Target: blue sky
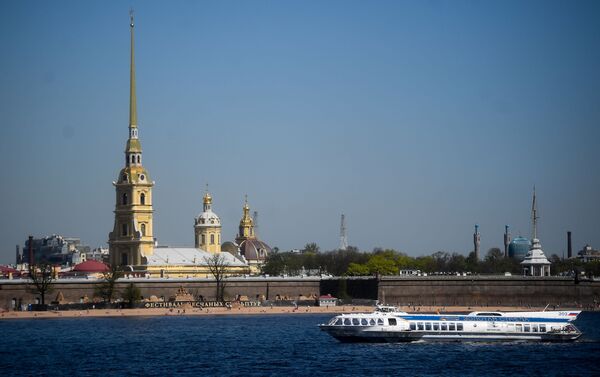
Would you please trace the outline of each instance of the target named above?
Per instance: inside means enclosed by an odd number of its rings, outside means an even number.
[[[154,181],[155,234],[162,245],[193,245],[193,218],[201,211],[204,186],[209,183],[215,210],[223,221],[223,239],[234,239],[245,193],[253,210],[259,211],[259,236],[284,251],[315,241],[325,250],[338,247],[340,213],[346,213],[349,243],[365,250],[388,246],[415,256],[442,250],[467,254],[472,248],[473,224],[481,225],[483,251],[502,244],[503,225],[511,224],[513,236],[530,234],[529,216],[532,187],[537,186],[540,218],[539,235],[547,254],[566,252],[566,230],[572,230],[575,250],[587,243],[600,248],[600,175],[598,151],[600,136],[600,3],[592,1],[374,1],[302,1],[44,2],[4,1],[0,3],[0,175],[0,262],[13,262],[15,245],[22,245],[29,234],[77,236],[91,246],[105,245],[113,225],[114,191],[112,184],[123,164],[128,118],[129,6],[135,7],[138,117],[145,164]]]

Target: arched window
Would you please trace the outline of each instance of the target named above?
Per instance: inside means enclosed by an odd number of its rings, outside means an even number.
[[[205,244],[205,236],[203,233],[201,236],[202,241],[201,244]]]
[[[141,205],[145,205],[145,195],[146,194],[142,193],[140,195],[140,201]]]
[[[131,163],[135,163],[135,155],[131,155]]]
[[[140,163],[141,161],[141,156],[139,155],[137,155],[137,163]]]
[[[214,245],[215,241],[214,236],[214,234],[211,234],[210,237],[210,243]]]
[[[122,224],[122,236],[127,236],[128,232],[128,228],[127,224]]]
[[[122,179],[122,181],[126,182],[127,180],[127,175],[125,174],[123,174]]]
[[[121,258],[121,263],[123,266],[128,265],[128,257],[127,253],[122,253]]]
[[[146,236],[146,226],[145,224],[141,224],[141,232],[142,236]]]
[[[127,205],[127,193],[123,193],[122,196],[122,205]]]

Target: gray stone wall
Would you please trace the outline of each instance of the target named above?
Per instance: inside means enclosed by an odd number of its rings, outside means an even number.
[[[600,301],[600,281],[582,281],[577,284],[570,278],[551,277],[547,278],[514,276],[508,277],[501,276],[453,277],[443,277],[387,277],[380,279],[378,287],[378,298],[383,302],[396,305],[447,306],[522,306],[543,307],[547,305],[578,307],[591,307],[597,305]]]
[[[319,295],[319,278],[280,279],[276,278],[248,278],[246,279],[231,279],[226,282],[225,291],[226,299],[233,299],[238,295],[246,296],[251,300],[258,298],[265,298],[273,300],[277,298],[285,298],[296,299],[300,296]],[[143,297],[148,298],[153,295],[167,299],[175,295],[178,289],[182,286],[196,296],[202,295],[205,300],[214,300],[216,292],[215,282],[207,279],[171,279],[167,280],[153,279],[121,279],[117,285],[117,291],[123,291],[129,283],[133,283],[139,288]],[[80,280],[74,281],[60,280],[53,283],[53,291],[46,296],[46,303],[54,301],[60,291],[67,302],[78,303],[84,296],[91,300],[94,296],[94,287],[100,282],[95,280]],[[0,280],[0,308],[5,309],[11,308],[13,299],[25,305],[34,303],[37,296],[28,291],[26,283],[16,280]],[[115,297],[121,297],[118,292]]]

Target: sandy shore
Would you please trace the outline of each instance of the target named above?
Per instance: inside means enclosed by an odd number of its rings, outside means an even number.
[[[305,314],[328,314],[366,312],[374,311],[372,306],[350,306],[332,307],[300,307],[296,309],[292,307],[241,307],[229,309],[225,308],[189,308],[169,309],[161,308],[139,309],[106,309],[38,312],[21,312],[11,311],[0,313],[0,319],[63,318],[108,317],[143,316],[196,316],[219,315],[255,315],[288,314],[300,315]],[[411,313],[462,313],[474,311],[528,311],[543,310],[543,308],[505,307],[500,306],[494,307],[462,307],[458,306],[446,307],[429,306],[413,307],[402,306],[397,309]]]

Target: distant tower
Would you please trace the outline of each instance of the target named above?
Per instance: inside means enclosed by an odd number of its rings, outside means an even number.
[[[22,262],[22,254],[20,253],[20,249],[19,245],[16,245],[16,264],[21,264]]]
[[[109,234],[109,243],[110,262],[113,266],[124,265],[133,265],[137,266],[146,264],[146,257],[152,255],[154,250],[153,222],[152,189],[154,185],[147,171],[142,164],[142,149],[138,133],[138,129],[136,99],[134,45],[134,25],[133,12],[130,12],[130,35],[131,52],[130,59],[130,92],[129,133],[125,151],[125,167],[120,171],[117,181],[113,182],[116,192],[116,200],[113,230]]]
[[[346,250],[348,247],[347,237],[346,233],[345,216],[344,214],[341,214],[340,236],[340,250]]]
[[[509,230],[509,226],[507,225],[505,225],[504,242],[504,257],[507,258],[508,258],[508,251],[509,245],[511,241],[511,236]]]
[[[568,242],[567,248],[568,252],[567,256],[569,259],[572,258],[572,240],[571,235],[572,237],[571,231],[568,231],[567,234],[567,244]]]
[[[254,227],[254,234],[257,238],[258,236],[258,226],[259,228],[258,221],[258,211],[253,211],[253,216],[252,216]]]
[[[480,240],[479,225],[476,224],[475,227],[475,231],[473,235],[474,249],[476,260],[479,261],[480,253]]]
[[[208,190],[208,184],[203,200],[203,212],[195,218],[194,223],[195,243],[195,247],[199,248],[211,253],[221,253],[221,241],[220,237],[221,233],[221,221],[217,214],[212,211],[212,197]]]
[[[240,221],[239,226],[239,230],[238,234],[236,238],[236,243],[239,245],[242,241],[250,239],[255,239],[254,227],[254,223],[250,215],[250,210],[247,199],[247,194],[245,197],[245,202],[243,208],[243,215]]]
[[[546,257],[542,249],[540,241],[537,237],[537,221],[540,217],[537,215],[536,194],[535,187],[534,185],[532,208],[532,235],[531,246],[529,251],[521,263],[524,275],[537,276],[550,276],[550,268],[551,264]]]

